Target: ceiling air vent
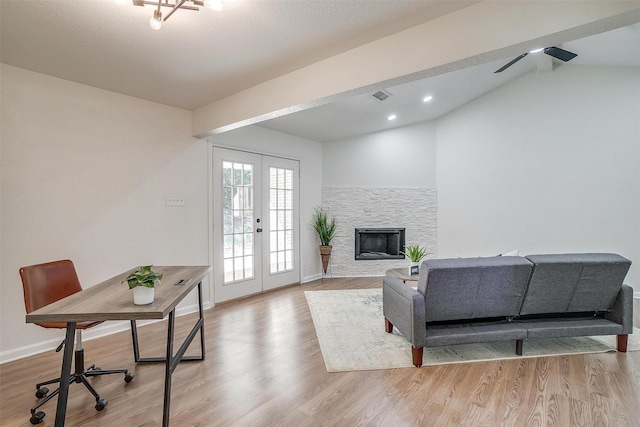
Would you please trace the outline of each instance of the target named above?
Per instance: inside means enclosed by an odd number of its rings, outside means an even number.
[[[383,101],[392,95],[392,94],[384,90],[380,90],[373,94],[373,97],[377,98],[378,100]]]

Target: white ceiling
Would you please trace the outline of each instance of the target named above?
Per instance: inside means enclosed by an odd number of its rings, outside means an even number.
[[[0,0],[1,35],[0,58],[3,63],[100,88],[186,109],[193,110],[260,83],[369,42],[470,5],[472,1],[412,0],[333,0],[311,1],[275,0],[246,0],[226,1],[225,10],[218,12],[203,7],[199,11],[179,10],[165,22],[158,32],[149,27],[154,7],[137,7],[130,4],[118,5],[112,0]]]
[[[399,127],[434,119],[528,72],[536,72],[538,56],[549,59],[548,55],[538,53],[529,55],[498,75],[493,72],[514,58],[508,58],[388,88],[379,87],[393,95],[382,102],[372,96],[375,91],[263,122],[259,126],[322,142],[326,142]],[[560,46],[579,55],[565,64],[553,59],[554,66],[611,65],[640,67],[640,23],[566,43]],[[428,95],[434,96],[430,102],[424,103],[423,98]],[[392,113],[398,117],[392,121],[386,119]]]
[[[193,110],[260,83],[369,42],[471,5],[475,1],[431,0],[270,0],[238,0],[227,2],[224,10],[219,13],[202,7],[199,12],[179,10],[156,32],[148,24],[154,8],[118,5],[112,0],[0,0],[0,62],[80,83],[188,110]],[[264,122],[262,126],[319,141],[327,141],[432,119],[535,68],[535,60],[530,55],[503,73],[492,74],[510,58],[386,89],[394,95],[382,103],[366,94]],[[638,24],[565,44],[565,48],[580,55],[565,66],[626,61],[626,65],[640,66],[640,28]],[[424,94],[432,94],[434,98],[430,104],[421,104]],[[397,121],[389,122],[385,118],[390,111],[399,115]]]

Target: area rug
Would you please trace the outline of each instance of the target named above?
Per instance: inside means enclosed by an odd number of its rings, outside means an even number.
[[[395,330],[390,334],[385,332],[382,310],[382,289],[361,289],[359,290],[307,291],[305,293],[316,330],[322,354],[328,371],[334,372],[412,367],[410,343]],[[468,344],[424,349],[423,366],[457,363],[464,363],[493,360],[606,352],[616,351],[616,336],[603,336],[601,337],[581,337],[532,340],[526,340],[524,346],[524,356],[515,355],[515,343],[510,341],[479,344]],[[628,351],[640,351],[640,330],[635,329],[633,334],[629,336]]]

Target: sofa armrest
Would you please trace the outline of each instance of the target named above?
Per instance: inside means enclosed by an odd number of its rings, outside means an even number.
[[[633,333],[633,288],[627,285],[623,284],[614,303],[611,311],[605,315],[606,319],[614,322],[623,325],[623,334],[629,334]]]
[[[420,348],[425,346],[426,338],[425,301],[423,295],[416,290],[407,285],[397,278],[386,276],[383,279],[383,311],[385,318],[395,326],[406,339],[410,341],[413,347]]]

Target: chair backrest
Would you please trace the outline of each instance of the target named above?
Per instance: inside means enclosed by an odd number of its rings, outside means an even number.
[[[24,297],[26,312],[28,313],[66,297],[82,290],[82,288],[73,264],[69,259],[23,267],[19,270],[23,285]]]

